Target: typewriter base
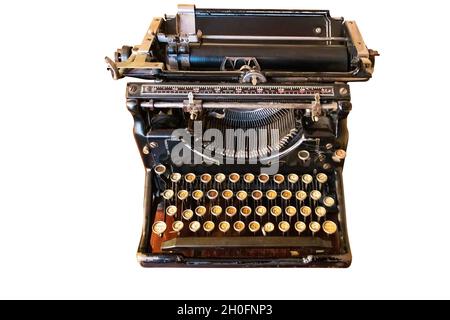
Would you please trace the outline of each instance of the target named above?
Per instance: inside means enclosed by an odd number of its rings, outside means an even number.
[[[311,251],[311,247],[303,251],[301,246],[293,247],[283,247],[278,244],[276,239],[267,239],[269,243],[274,242],[269,247],[261,250],[273,250],[275,256],[269,257],[259,257],[256,253],[253,258],[251,248],[256,244],[241,242],[245,247],[238,247],[234,246],[233,241],[229,242],[222,240],[224,246],[233,248],[228,250],[228,255],[225,257],[217,257],[218,249],[210,248],[211,257],[188,257],[182,254],[176,253],[164,252],[152,253],[150,242],[152,220],[152,216],[155,209],[152,205],[152,171],[148,170],[146,174],[145,200],[144,203],[145,211],[143,232],[137,254],[137,258],[142,267],[291,267],[336,268],[346,268],[350,266],[352,259],[347,232],[342,174],[341,169],[336,169],[336,188],[339,205],[340,252],[336,254],[327,254]],[[277,250],[291,253],[291,257],[276,257]],[[308,239],[304,238],[304,243],[316,242],[318,239]],[[178,245],[183,245],[183,241],[179,241]],[[205,249],[206,247],[199,243],[198,245]],[[238,254],[243,252],[247,254]]]
[[[138,253],[138,260],[142,267],[218,267],[222,268],[229,267],[297,267],[320,268],[348,268],[351,263],[351,253],[349,253],[337,256],[309,256],[304,258],[276,259],[237,259],[212,259],[186,258],[180,255],[157,255]]]

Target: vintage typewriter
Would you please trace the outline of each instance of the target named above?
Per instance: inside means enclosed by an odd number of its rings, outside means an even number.
[[[146,171],[143,230],[137,257],[142,266],[321,267],[348,267],[351,262],[351,253],[347,234],[342,175],[348,137],[346,121],[351,108],[349,81],[365,81],[371,77],[377,52],[367,49],[355,22],[331,17],[328,11],[312,10],[266,10],[198,9],[191,5],[179,5],[177,15],[154,18],[140,45],[118,48],[114,60],[105,58],[113,78],[132,77],[144,80],[127,84],[126,104],[134,119],[134,134]]]

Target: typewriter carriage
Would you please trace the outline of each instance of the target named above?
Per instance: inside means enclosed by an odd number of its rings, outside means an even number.
[[[197,9],[193,6],[180,5],[178,15],[154,18],[141,44],[134,47],[125,46],[117,50],[114,61],[106,59],[114,79],[126,76],[159,81],[175,80],[192,81],[251,81],[253,73],[262,77],[257,80],[267,79],[272,82],[330,82],[365,81],[371,77],[377,52],[367,48],[355,22],[331,17],[328,10],[263,10]]]

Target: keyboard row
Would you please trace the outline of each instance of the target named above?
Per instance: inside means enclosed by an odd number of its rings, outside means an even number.
[[[234,198],[240,201],[243,201],[249,198],[258,201],[264,198],[268,200],[275,200],[278,198],[285,200],[289,200],[294,198],[300,201],[305,201],[308,197],[314,201],[318,201],[322,199],[324,206],[329,207],[333,207],[335,203],[335,199],[332,197],[323,195],[319,190],[313,190],[308,193],[302,190],[296,191],[293,195],[293,192],[289,190],[283,190],[279,192],[275,190],[267,190],[265,193],[260,190],[254,190],[250,192],[243,190],[238,191],[234,193],[232,190],[228,189],[224,190],[220,193],[215,189],[211,189],[207,191],[197,190],[190,192],[186,190],[179,190],[175,196],[175,191],[171,189],[167,189],[162,193],[162,197],[166,200],[170,200],[177,199],[182,201],[187,200],[190,196],[193,200],[200,201],[204,199],[214,200],[219,199],[230,200]]]
[[[261,217],[262,217],[269,213],[276,218],[284,213],[287,217],[293,217],[299,214],[305,218],[310,216],[313,212],[319,218],[324,217],[327,213],[327,209],[322,206],[316,206],[314,209],[309,206],[302,206],[298,209],[294,206],[288,206],[283,209],[279,206],[273,206],[269,208],[264,206],[257,206],[254,210],[249,206],[242,206],[238,211],[238,208],[234,206],[227,206],[224,210],[220,205],[215,205],[210,207],[209,211],[212,216],[219,217],[224,213],[229,217],[233,217],[239,213],[241,216],[246,218],[253,213]],[[203,217],[208,213],[208,209],[204,206],[199,205],[194,210],[190,209],[186,209],[181,212],[181,217],[186,220],[191,220],[194,214],[199,217]],[[178,212],[178,207],[171,205],[165,208],[165,214],[169,216],[177,216]]]
[[[292,173],[285,176],[281,174],[276,174],[272,176],[263,173],[258,175],[257,177],[251,173],[247,173],[242,176],[237,173],[232,173],[227,176],[223,173],[214,174],[214,178],[211,174],[206,173],[199,176],[193,173],[188,173],[183,176],[182,174],[175,172],[169,175],[170,182],[178,183],[184,180],[187,184],[192,184],[198,181],[203,184],[207,184],[211,182],[215,182],[220,184],[228,180],[230,183],[235,184],[241,181],[250,184],[257,181],[261,184],[265,184],[273,181],[275,184],[280,185],[286,181],[292,184],[296,184],[300,181],[306,185],[313,183],[314,177],[310,174],[299,175]],[[324,173],[315,174],[315,180],[320,184],[325,184],[328,180],[328,176]],[[158,175],[162,175],[167,171],[164,165],[157,165],[154,170]]]
[[[274,231],[276,227],[283,233],[288,232],[291,228],[291,223],[287,221],[281,221],[277,223],[277,227],[273,222],[266,222],[263,226],[257,221],[252,221],[247,224],[243,221],[237,220],[232,225],[227,221],[222,221],[217,224],[217,228],[223,233],[227,233],[232,227],[236,232],[241,233],[247,228],[250,232],[255,233],[261,231],[263,235],[267,235]],[[328,235],[331,235],[337,232],[337,226],[333,221],[327,220],[321,224],[316,221],[311,221],[308,225],[302,221],[293,222],[293,227],[299,235],[309,229],[313,235],[322,230]],[[195,234],[202,228],[205,232],[209,233],[215,230],[216,226],[215,222],[209,220],[202,223],[198,221],[192,221],[188,224],[176,219],[171,225],[172,232],[180,233],[186,226],[191,232]],[[167,231],[168,227],[165,221],[157,221],[152,225],[152,230],[156,235],[161,236]]]

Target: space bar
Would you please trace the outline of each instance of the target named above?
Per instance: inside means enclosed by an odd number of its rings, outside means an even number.
[[[175,238],[162,243],[161,249],[165,250],[181,248],[234,248],[238,247],[253,248],[269,248],[292,247],[309,247],[332,248],[332,241],[321,239],[317,237],[310,237],[304,236],[306,237],[189,237]]]

